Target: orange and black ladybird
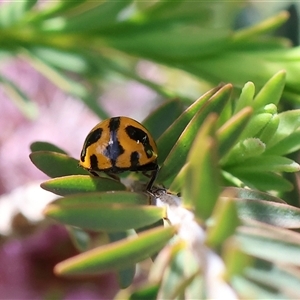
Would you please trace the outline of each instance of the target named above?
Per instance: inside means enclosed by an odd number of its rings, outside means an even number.
[[[147,185],[147,190],[150,190],[154,182],[158,172],[157,156],[158,156],[156,143],[146,128],[138,122],[128,117],[121,116],[119,117],[113,117],[105,120],[96,125],[90,132],[86,138],[81,152],[79,165],[88,170],[93,176],[98,176],[97,171],[105,172],[112,177],[116,174],[126,171],[141,171],[145,173],[152,170],[150,182]]]

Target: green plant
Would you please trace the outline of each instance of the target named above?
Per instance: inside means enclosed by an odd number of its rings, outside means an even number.
[[[43,182],[42,187],[63,197],[46,206],[45,215],[67,225],[74,243],[82,253],[57,265],[55,271],[58,276],[76,276],[93,275],[110,270],[118,271],[121,288],[129,287],[133,281],[136,263],[150,257],[154,260],[147,282],[138,288],[132,287],[116,297],[135,299],[227,298],[238,296],[242,298],[299,298],[299,235],[295,229],[300,228],[298,200],[289,198],[285,193],[294,187],[284,172],[299,172],[299,166],[289,155],[299,150],[299,109],[285,111],[286,104],[299,105],[299,47],[292,48],[286,39],[272,36],[272,32],[287,20],[288,16],[285,12],[250,27],[233,30],[232,23],[240,8],[240,3],[203,1],[191,6],[189,1],[54,1],[38,9],[35,1],[13,1],[0,7],[0,58],[21,57],[64,91],[85,102],[87,106],[102,118],[108,115],[95,101],[104,84],[111,81],[111,73],[141,82],[168,100],[142,122],[157,140],[161,169],[156,183],[159,188],[152,191],[154,196],[140,192],[143,178],[129,173],[122,183],[106,177],[94,178],[78,166],[78,160],[69,156],[64,150],[45,142],[37,142],[31,145],[31,159],[38,168],[54,179]],[[179,69],[184,71],[183,76],[201,79],[213,85],[225,82],[194,101],[194,96],[168,83],[163,85],[140,76],[135,69],[140,58],[149,60],[160,65],[160,71],[172,73]],[[35,117],[35,104],[12,82],[1,74],[0,81],[27,117]],[[90,232],[106,232],[108,244],[93,248]],[[163,226],[162,218],[168,219],[170,224]],[[127,189],[128,180],[132,184],[132,190]]]
[[[285,72],[279,72],[268,81],[255,97],[252,83],[246,84],[238,98],[231,97],[232,85],[224,85],[206,93],[180,114],[175,121],[170,120],[168,129],[162,132],[156,121],[158,115],[167,118],[171,106],[162,106],[145,120],[150,131],[157,136],[161,167],[157,183],[166,187],[153,190],[154,197],[136,190],[127,191],[124,184],[106,177],[94,178],[84,174],[84,170],[78,168],[78,161],[64,153],[48,151],[49,145],[39,142],[32,145],[31,159],[38,168],[54,178],[41,184],[43,188],[62,196],[46,208],[45,215],[65,224],[81,228],[72,233],[83,253],[58,264],[54,271],[61,276],[78,276],[98,274],[110,270],[119,270],[121,286],[126,287],[131,283],[135,264],[158,253],[150,272],[149,282],[146,287],[132,293],[131,299],[150,298],[176,299],[181,297],[190,298],[214,298],[217,292],[227,296],[237,294],[242,297],[261,298],[287,297],[299,295],[296,289],[300,279],[297,273],[290,271],[298,268],[300,240],[299,234],[290,230],[300,226],[300,209],[290,205],[278,197],[280,193],[292,188],[291,184],[282,176],[282,172],[299,172],[299,164],[284,156],[300,148],[297,132],[300,125],[297,116],[300,111],[294,110],[277,113],[277,108],[285,80]],[[109,244],[91,249],[80,241],[84,230],[106,231],[111,239]],[[167,218],[172,225],[164,226],[158,223],[163,218]],[[139,234],[133,238],[131,229],[135,229]],[[149,199],[157,204],[149,207]],[[175,193],[183,194],[180,198]],[[268,194],[262,191],[273,192]]]

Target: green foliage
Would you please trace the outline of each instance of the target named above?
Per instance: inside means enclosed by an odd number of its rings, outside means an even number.
[[[159,132],[158,116],[169,115],[174,106],[164,104],[146,119],[150,132],[156,132],[164,160],[152,194],[142,193],[140,185],[131,184],[131,191],[126,191],[126,180],[122,183],[114,179],[103,177],[95,178],[88,175],[80,175],[77,160],[68,156],[63,150],[44,142],[37,142],[32,145],[31,161],[41,170],[54,178],[43,183],[42,187],[57,194],[65,196],[49,204],[45,210],[45,215],[67,225],[81,229],[77,232],[71,231],[73,240],[84,252],[58,264],[55,268],[56,275],[65,276],[95,275],[110,270],[118,271],[121,287],[126,287],[132,283],[135,264],[158,253],[150,272],[149,282],[142,288],[125,297],[134,299],[139,295],[176,299],[180,297],[190,298],[201,297],[213,298],[216,287],[230,298],[234,292],[249,297],[260,298],[265,296],[284,297],[290,295],[282,284],[274,284],[280,276],[299,284],[300,278],[283,265],[299,266],[300,235],[288,229],[300,228],[300,208],[289,205],[278,196],[292,185],[283,177],[283,172],[297,172],[300,166],[292,159],[282,156],[300,147],[299,141],[292,140],[284,153],[281,146],[277,153],[275,146],[298,131],[297,110],[277,113],[280,96],[275,92],[282,93],[285,77],[281,71],[273,76],[256,96],[253,92],[253,84],[247,83],[238,97],[231,96],[231,84],[209,91],[188,107],[177,118],[171,117],[167,122],[169,126],[164,133]],[[89,240],[84,234],[85,230],[102,231],[108,232],[113,237],[107,245],[89,249]],[[158,221],[166,217],[172,225],[164,227]],[[132,228],[138,232],[138,236],[132,237]],[[170,186],[169,192],[158,185]],[[181,199],[170,191],[183,194]],[[204,266],[212,271],[204,273]],[[203,282],[211,282],[207,287]]]
[[[16,2],[2,4],[0,16],[0,53],[6,56],[19,55],[61,89],[82,101],[101,117],[106,117],[106,112],[94,101],[99,93],[98,78],[102,81],[109,80],[109,74],[114,73],[138,81],[165,97],[180,97],[179,91],[171,87],[160,85],[139,75],[133,71],[139,57],[170,67],[183,70],[215,85],[221,82],[231,82],[240,87],[250,80],[260,89],[275,72],[285,69],[289,74],[284,90],[285,97],[292,102],[299,101],[299,47],[291,48],[286,40],[271,36],[272,32],[287,20],[288,14],[284,12],[251,27],[234,30],[232,25],[238,11],[241,7],[241,3],[213,2],[199,2],[191,4],[185,1],[161,1],[145,2],[128,0],[114,2],[106,1],[63,1],[49,2],[37,7],[36,1],[23,0]],[[37,114],[32,108],[35,104],[22,92],[7,79],[0,75],[0,81],[25,115],[32,118]],[[187,95],[180,95],[186,99],[193,100]],[[278,95],[283,86],[278,84]]]
[[[234,30],[231,23],[240,7],[239,3],[199,1],[193,6],[187,1],[49,1],[39,8],[35,1],[25,0],[1,4],[0,17],[0,58],[21,57],[65,92],[83,101],[88,107],[102,118],[108,115],[95,101],[99,94],[99,82],[105,83],[113,73],[137,81],[169,100],[145,119],[144,124],[157,140],[161,169],[151,194],[144,193],[142,177],[129,176],[121,181],[105,177],[95,178],[78,166],[78,160],[69,156],[64,150],[46,142],[32,143],[30,158],[36,167],[52,178],[42,184],[42,188],[62,196],[46,207],[45,215],[67,225],[74,244],[82,253],[58,264],[54,269],[58,276],[92,276],[108,271],[117,271],[121,288],[128,287],[133,281],[136,264],[147,258],[155,258],[147,283],[134,291],[127,290],[127,299],[196,299],[215,298],[218,291],[224,299],[234,298],[236,294],[241,298],[299,298],[300,277],[299,272],[300,235],[292,230],[300,227],[300,209],[286,203],[296,202],[282,196],[294,187],[283,173],[300,171],[298,163],[286,156],[300,149],[300,126],[299,109],[284,111],[283,98],[289,102],[299,104],[300,47],[291,48],[286,40],[271,35],[288,17],[285,12],[250,27]],[[164,65],[171,72],[182,70],[217,87],[204,94],[196,101],[187,93],[168,85],[162,86],[137,74],[135,68],[140,58]],[[34,118],[37,113],[36,105],[19,87],[0,74],[0,83],[27,118]],[[89,230],[95,232],[106,231],[109,238],[107,244],[91,249]],[[162,223],[163,218],[167,220],[165,228]]]

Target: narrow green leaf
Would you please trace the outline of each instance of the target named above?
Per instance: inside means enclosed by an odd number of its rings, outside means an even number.
[[[242,251],[241,250],[238,243],[234,237],[231,237],[224,242],[222,246],[222,257],[226,266],[226,272],[225,277],[229,282],[234,276],[243,274],[244,270],[248,267],[253,265],[255,259]]]
[[[169,101],[168,101],[164,103],[153,112],[142,122],[144,126],[148,129],[152,136],[155,140],[159,138],[167,129],[172,123],[174,123],[183,112],[183,107],[182,102],[181,102],[177,99]]]
[[[38,59],[51,66],[63,70],[73,72],[80,74],[90,75],[94,73],[97,69],[93,64],[92,60],[83,52],[75,51],[73,50],[67,51],[56,48],[37,46],[33,46],[35,47],[30,47],[30,51],[32,55],[33,55]]]
[[[47,62],[39,58],[30,48],[26,48],[26,50],[24,49],[22,53],[23,57],[38,71],[42,74],[57,86],[64,91],[78,97],[86,97],[89,92],[81,83],[72,80],[68,77],[62,72],[58,70],[58,69]]]
[[[249,199],[237,199],[236,202],[239,217],[244,220],[252,219],[279,227],[288,228],[300,228],[300,209],[289,205],[284,203],[277,203],[269,201]]]
[[[234,41],[243,43],[246,41],[248,41],[254,37],[258,37],[259,35],[267,33],[279,27],[286,22],[289,17],[289,13],[285,11],[281,11],[274,16],[272,16],[263,21],[248,27],[237,30],[233,37]]]
[[[128,287],[132,284],[136,272],[136,268],[135,263],[134,265],[118,271],[118,277],[119,285],[121,289],[124,289]],[[124,239],[128,236],[127,232],[116,232],[112,233],[109,233],[109,238],[111,242],[116,242]]]
[[[63,196],[81,193],[85,193],[107,191],[116,191],[125,190],[126,188],[122,183],[113,179],[104,177],[96,177],[88,175],[72,175],[51,179],[41,184],[42,188],[55,194]]]
[[[262,200],[275,202],[282,203],[286,203],[285,201],[279,198],[267,193],[256,190],[252,190],[247,188],[225,187],[227,188],[224,188],[220,196],[223,197],[229,197],[237,199],[243,199]]]
[[[275,155],[284,155],[289,154],[295,152],[300,149],[300,129],[298,129],[292,133],[273,146],[269,148],[270,147],[267,148],[266,153],[266,154]]]
[[[192,254],[187,248],[183,248],[178,251],[174,256],[168,265],[164,273],[159,293],[160,299],[185,299],[185,295],[190,295],[190,299],[194,298],[190,292],[184,291],[192,284],[194,280],[195,282],[191,287],[193,290],[196,286],[197,293],[197,297],[204,298],[199,295],[203,295],[203,281],[202,277],[198,276],[201,272],[200,267],[195,258]]]
[[[217,115],[210,115],[201,127],[196,137],[191,149],[187,160],[188,164],[185,179],[185,183],[182,192],[184,202],[184,206],[193,209],[197,217],[204,220],[210,217],[212,211],[219,194],[218,186],[219,182],[219,173],[217,167],[217,146],[214,137],[214,132],[217,119]]]
[[[177,26],[172,26],[167,18],[153,22],[147,22],[141,23],[135,26],[131,23],[123,24],[122,28],[118,27],[112,33],[112,30],[108,33],[103,32],[105,42],[112,47],[128,53],[156,60],[157,61],[166,63],[167,62],[172,63],[176,62],[185,65],[186,61],[193,62],[194,60],[216,52],[229,43],[230,39],[230,31],[226,28],[216,28],[190,25],[186,22],[176,20]]]
[[[265,145],[260,139],[256,138],[249,138],[247,139],[242,141],[238,143],[232,148],[230,152],[221,159],[220,164],[225,167],[225,166],[236,165],[240,164],[245,160],[249,158],[254,157],[261,155],[265,151],[266,147]]]
[[[60,15],[58,18],[53,18],[48,21],[45,21],[41,29],[46,32],[74,33],[87,32],[91,31],[100,30],[104,28],[116,25],[118,20],[117,19],[120,12],[130,4],[133,0],[125,0],[123,1],[99,2],[97,1],[91,4],[90,1],[87,1],[87,5],[83,5],[77,14],[73,14],[68,18],[64,18],[62,22]]]
[[[300,170],[300,166],[294,161],[285,157],[274,155],[260,155],[262,156],[253,157],[243,161],[243,163],[230,167],[226,168],[229,172],[233,173],[240,172],[247,172],[245,171],[254,172],[296,172]]]
[[[36,141],[38,142],[34,142],[30,145],[30,149],[32,152],[43,151],[57,152],[62,154],[66,154],[67,156],[67,152],[64,151],[64,150],[53,144],[48,142]]]
[[[268,144],[268,148],[270,148],[277,144],[290,135],[300,127],[300,110],[289,110],[291,111],[286,111],[279,114],[278,115],[279,119],[280,119],[279,123],[278,128],[272,139],[270,140]]]
[[[186,248],[186,242],[181,239],[177,239],[177,240],[165,246],[159,253],[154,261],[154,263],[151,269],[150,268],[149,281],[152,283],[160,284],[163,278],[165,271],[168,267],[175,256],[178,252],[179,251],[185,248]]]
[[[27,49],[22,49],[22,57],[28,61],[33,67],[66,93],[68,93],[81,100],[95,113],[101,118],[106,119],[107,115],[99,106],[95,100],[96,95],[93,89],[98,90],[94,85],[88,89],[85,85],[78,81],[73,80],[61,71],[44,61],[35,56],[35,54],[31,52],[29,48],[25,48]]]
[[[300,272],[296,268],[284,266],[279,266],[264,262],[257,264],[253,267],[247,268],[245,271],[245,277],[251,280],[277,289],[283,293],[285,293],[291,297],[291,295],[295,299],[299,297],[300,293]]]
[[[85,175],[90,174],[78,165],[78,160],[75,159],[64,154],[48,151],[37,151],[30,154],[29,156],[34,165],[43,172],[50,177],[60,177],[70,175]]]
[[[76,249],[82,252],[86,251],[90,247],[91,239],[89,234],[83,230],[77,227],[73,227],[69,226],[67,228],[71,239]]]
[[[5,28],[9,27],[14,25],[22,19],[27,11],[31,9],[37,2],[37,0],[25,0],[21,1],[13,1],[5,3],[2,3],[0,11],[0,27]]]
[[[212,96],[206,104],[196,114],[188,124],[164,162],[162,166],[158,175],[158,181],[163,182],[166,180],[173,181],[177,174],[184,165],[189,151],[200,127],[208,115],[212,113],[220,113],[226,104],[229,99],[232,87],[231,85],[226,85],[220,90]]]
[[[42,20],[50,19],[52,17],[60,15],[60,16],[64,14],[65,13],[72,13],[71,9],[74,8],[89,0],[83,0],[69,1],[59,0],[52,3],[42,10],[39,10],[38,13],[30,16],[30,24],[38,22]]]
[[[66,207],[75,205],[94,204],[129,204],[146,205],[150,203],[149,196],[145,193],[140,193],[125,191],[108,191],[106,192],[98,192],[72,195],[57,199],[56,201],[52,202],[52,204],[56,204],[60,207]]]
[[[248,254],[265,260],[274,262],[279,263],[291,264],[296,266],[300,266],[300,237],[299,233],[293,232],[289,230],[266,225],[259,228],[251,228],[243,226],[239,228],[237,232],[235,237],[238,243],[241,250]]]
[[[249,121],[252,113],[252,108],[248,107],[245,107],[245,108],[241,110],[235,115],[230,118],[222,127],[218,129],[217,134],[219,145],[219,156],[222,157],[232,148],[239,138],[244,129]]]
[[[210,218],[207,223],[208,227],[207,231],[206,242],[209,246],[214,248],[219,246],[230,236],[234,233],[236,228],[240,223],[239,217],[235,201],[230,198],[219,198],[215,206],[212,214]],[[230,222],[227,221],[230,220]]]
[[[253,137],[258,137],[258,134],[265,128],[272,118],[273,116],[273,114],[263,112],[263,113],[258,114],[254,115],[253,116],[242,133],[241,136],[241,140]]]
[[[187,171],[188,173],[188,164],[185,164],[181,169],[178,174],[177,174],[175,178],[169,186],[167,190],[174,194],[180,193],[182,190],[182,188],[184,185],[186,174]]]
[[[95,201],[86,202],[70,205],[62,205],[58,202],[53,204],[49,204],[44,211],[45,215],[67,225],[77,226],[81,228],[96,231],[101,231],[116,232],[124,230],[139,228],[152,224],[165,216],[165,212],[163,208],[154,206],[150,206],[121,204],[116,201],[109,204],[95,203]],[[114,199],[118,198],[116,195]]]
[[[141,288],[140,288],[132,293],[129,298],[129,300],[142,300],[140,299],[146,300],[150,300],[157,299],[157,298],[159,287],[157,284],[152,284],[154,285],[149,285],[145,287]]]
[[[286,71],[282,70],[277,73],[267,82],[256,96],[253,102],[253,109],[256,110],[262,109],[265,105],[272,103],[276,105],[278,105],[279,102],[285,85]]]
[[[287,299],[285,295],[281,294],[276,288],[275,290],[271,288],[266,287],[258,283],[256,283],[248,279],[243,276],[239,275],[240,276],[234,276],[231,281],[231,284],[235,290],[241,298],[254,299],[270,299],[274,300],[279,299]]]
[[[244,184],[245,185],[251,188],[255,188],[262,191],[274,191],[274,189],[279,192],[288,191],[292,190],[294,188],[292,184],[281,176],[277,174],[268,172],[262,172],[243,170],[244,171],[234,172],[233,175],[240,179]]]
[[[0,76],[0,82],[4,90],[15,105],[25,117],[32,120],[36,118],[38,114],[38,108],[36,104],[16,85],[15,86],[14,82],[5,77],[1,75]],[[1,7],[0,12],[2,9],[3,5],[1,5]],[[0,18],[1,20],[1,15]]]
[[[252,107],[252,104],[255,93],[255,87],[253,83],[251,82],[247,82],[244,86],[241,92],[239,99],[237,100],[235,108],[234,113],[235,114],[244,108],[249,106]]]
[[[182,113],[180,117],[163,133],[157,141],[158,150],[159,154],[158,160],[160,165],[163,162],[180,136],[182,132],[191,120],[195,115],[204,105],[218,90],[222,90],[226,88],[226,86],[221,88],[215,88],[207,92],[198,99]]]
[[[268,123],[262,130],[259,134],[258,136],[261,141],[268,145],[269,142],[272,138],[276,132],[278,128],[280,120],[278,115],[277,114],[273,115],[273,116]]]
[[[128,267],[149,257],[161,249],[173,236],[176,232],[176,228],[172,226],[166,228],[160,227],[142,233],[137,237],[119,241],[108,245],[96,248],[66,260],[56,265],[54,271],[58,276],[76,276],[100,274],[101,273],[113,270],[121,270]]]

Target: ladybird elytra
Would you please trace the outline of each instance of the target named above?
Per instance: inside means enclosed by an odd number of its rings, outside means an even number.
[[[79,165],[91,172],[94,176],[98,170],[109,173],[107,174],[118,173],[125,171],[143,171],[141,172],[153,171],[151,179],[146,189],[150,189],[154,181],[158,171],[157,158],[157,147],[155,142],[148,130],[140,123],[128,117],[121,116],[107,119],[96,125],[90,132],[86,138],[81,152]]]

